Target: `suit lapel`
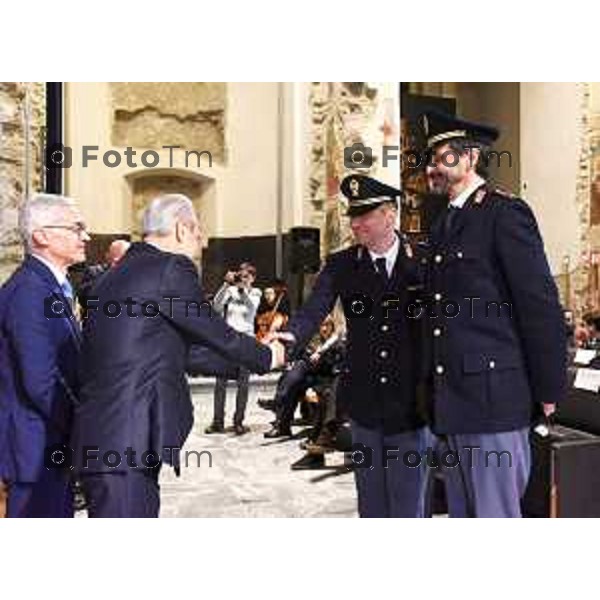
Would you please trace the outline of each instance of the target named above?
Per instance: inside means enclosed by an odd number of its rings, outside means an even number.
[[[73,336],[78,347],[81,345],[81,333],[80,329],[79,324],[72,310],[72,308],[68,298],[65,297],[61,290],[60,292],[56,291],[52,292],[53,297],[64,304],[65,308],[68,318],[65,318],[69,326],[70,331]]]
[[[369,278],[373,279],[381,283],[381,278],[378,272],[369,252],[367,248],[363,248],[361,264],[363,272],[367,274]]]
[[[27,256],[24,263],[24,267],[35,273],[43,282],[47,290],[49,296],[52,296],[56,300],[62,302],[69,317],[62,320],[67,322],[68,328],[78,347],[81,345],[81,334],[78,323],[72,311],[71,306],[68,300],[64,295],[62,290],[53,274],[43,263],[32,256]]]
[[[405,270],[405,261],[407,257],[405,247],[405,243],[400,234],[396,232],[398,239],[399,244],[397,256],[393,268],[391,275],[389,279],[389,285],[393,288],[400,279],[404,276]]]
[[[432,237],[438,244],[447,245],[453,240],[460,235],[467,221],[469,211],[472,210],[475,203],[475,199],[486,193],[485,184],[482,184],[470,195],[461,209],[454,216],[450,230],[445,236],[443,232],[444,216],[437,220],[432,231]]]

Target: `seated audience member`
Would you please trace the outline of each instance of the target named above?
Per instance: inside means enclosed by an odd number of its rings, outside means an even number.
[[[274,402],[276,410],[276,420],[271,430],[264,434],[266,438],[288,437],[292,435],[291,428],[295,411],[300,401],[305,395],[308,388],[313,388],[324,408],[320,411],[322,416],[316,420],[319,430],[322,422],[329,420],[330,416],[335,414],[334,395],[331,389],[335,379],[341,371],[344,358],[344,345],[342,339],[335,331],[335,327],[332,317],[327,317],[320,326],[318,338],[312,343],[298,360],[293,361],[288,370],[284,372],[278,383]]]

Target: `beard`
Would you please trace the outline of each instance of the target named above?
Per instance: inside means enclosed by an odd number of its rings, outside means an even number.
[[[450,180],[447,174],[435,172],[427,176],[427,181],[429,192],[434,195],[443,196],[447,196],[450,188]]]

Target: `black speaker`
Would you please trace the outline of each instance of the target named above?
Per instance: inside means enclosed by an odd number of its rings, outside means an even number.
[[[320,265],[320,229],[311,227],[295,227],[289,230],[289,250],[288,254],[289,268],[290,272],[294,274],[301,273],[315,273],[319,271]]]
[[[589,433],[556,425],[547,438],[532,434],[532,471],[528,487],[523,502],[523,517],[600,517],[600,437]]]

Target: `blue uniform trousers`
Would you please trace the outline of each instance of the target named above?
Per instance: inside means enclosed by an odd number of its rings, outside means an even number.
[[[413,467],[405,465],[405,458],[411,465],[414,460],[415,453],[424,454],[428,445],[432,443],[431,433],[426,428],[388,435],[380,429],[369,429],[352,420],[352,430],[353,448],[357,444],[362,444],[366,449],[366,463],[356,464],[363,457],[354,453],[353,457],[355,478],[357,490],[359,516],[383,518],[398,517],[423,517],[427,471],[425,461],[421,461],[420,467]]]
[[[449,513],[449,517],[521,517],[521,500],[525,492],[530,473],[531,463],[529,435],[529,428],[511,431],[480,434],[459,434],[438,438],[436,449],[445,478]],[[444,452],[452,452],[446,459],[446,466],[443,465]],[[452,467],[456,456],[460,456],[460,463]]]

